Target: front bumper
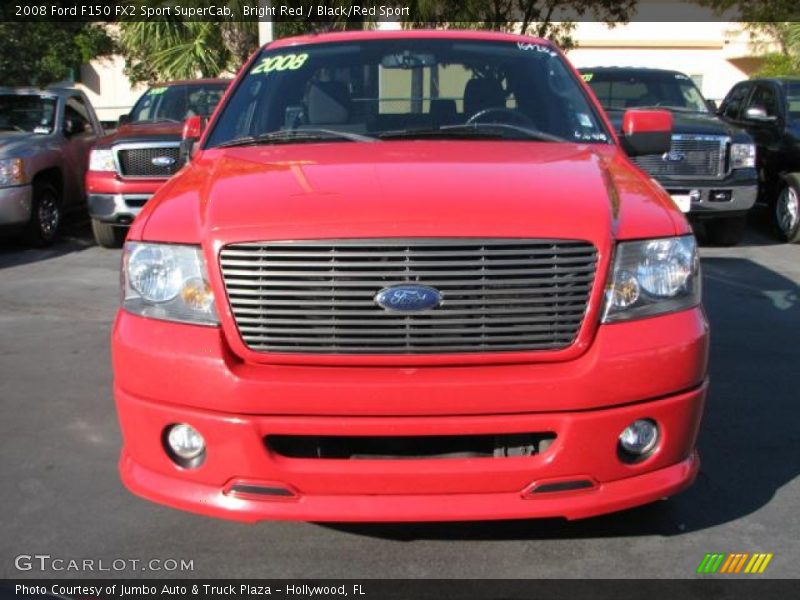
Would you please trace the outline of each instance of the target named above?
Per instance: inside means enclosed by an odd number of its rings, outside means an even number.
[[[0,188],[0,226],[9,226],[26,224],[30,219],[31,215],[32,197],[32,187],[28,185],[17,186]]]
[[[691,200],[688,216],[692,218],[710,218],[745,214],[755,204],[758,194],[758,182],[754,169],[743,169],[734,172],[720,181],[669,179],[660,179],[659,183],[665,188],[670,195],[689,196]]]
[[[676,493],[693,482],[699,463],[694,449],[706,392],[707,327],[701,308],[649,319],[600,327],[591,348],[582,357],[565,363],[422,368],[336,367],[244,364],[226,351],[219,330],[152,321],[120,312],[114,331],[115,394],[124,441],[120,467],[123,483],[140,496],[186,510],[236,520],[289,519],[324,521],[408,521],[552,517],[581,518],[636,506]],[[265,444],[266,435],[363,436],[495,435],[545,431],[557,434],[554,443],[540,455],[496,458],[367,459],[294,458],[274,452]],[[187,422],[203,433],[207,446],[205,461],[192,470],[177,466],[164,451],[163,436],[169,424]],[[662,433],[657,451],[644,461],[630,464],[617,455],[618,436],[624,427],[640,417],[657,421]],[[258,498],[230,493],[236,483],[289,489],[293,495]],[[567,479],[591,481],[591,488],[530,495],[531,487]]]
[[[144,178],[126,179],[113,172],[88,171],[86,177],[87,202],[90,216],[95,219],[108,223],[123,225],[129,225],[144,205],[167,180],[167,178]]]
[[[104,222],[122,225],[129,225],[145,204],[152,196],[152,194],[89,194],[87,200],[90,217]]]

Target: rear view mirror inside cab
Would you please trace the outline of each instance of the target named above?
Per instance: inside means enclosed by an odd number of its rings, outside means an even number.
[[[385,55],[381,61],[381,67],[388,69],[409,69],[435,65],[436,60],[433,54],[417,53],[413,53],[409,51],[400,53]]]

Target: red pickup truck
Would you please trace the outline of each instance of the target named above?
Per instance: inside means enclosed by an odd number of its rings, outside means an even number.
[[[689,225],[665,191],[631,162],[629,156],[665,152],[670,142],[671,114],[660,110],[628,110],[618,136],[587,86],[554,45],[541,39],[489,32],[401,31],[339,33],[279,40],[261,49],[245,66],[203,132],[199,117],[187,121],[186,140],[196,139],[190,163],[156,193],[133,222],[123,254],[122,302],[113,331],[114,390],[124,441],[119,467],[125,486],[145,498],[198,513],[247,521],[266,519],[401,521],[562,517],[576,519],[632,507],[675,494],[693,482],[700,464],[695,447],[707,386],[708,326],[701,303],[698,252]]]
[[[99,140],[91,154],[86,179],[87,200],[95,240],[100,246],[113,248],[121,246],[130,223],[158,188],[183,165],[180,148],[184,120],[190,116],[210,117],[230,82],[221,78],[204,80],[176,81],[153,86],[142,95],[129,113],[121,117],[118,128],[111,134]]]

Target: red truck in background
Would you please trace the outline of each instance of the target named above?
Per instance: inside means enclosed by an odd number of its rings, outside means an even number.
[[[689,224],[665,191],[628,158],[668,150],[673,117],[664,110],[626,110],[618,136],[586,84],[552,42],[490,31],[340,32],[279,40],[261,49],[245,66],[207,127],[196,117],[186,121],[187,142],[196,137],[191,162],[155,193],[131,226],[122,261],[122,303],[112,333],[114,393],[124,441],[119,466],[123,482],[137,495],[186,510],[238,520],[401,521],[565,517],[572,520],[640,505],[678,493],[693,481],[699,469],[696,441],[707,390],[708,325],[702,308],[698,251]]]
[[[192,116],[210,117],[230,82],[221,78],[185,81],[176,81],[153,86],[142,95],[129,113],[121,117],[118,128],[111,134],[99,140],[91,154],[86,179],[87,200],[95,240],[101,246],[109,248],[121,246],[130,223],[158,188],[182,166],[184,161],[180,154],[181,136],[185,119]]]

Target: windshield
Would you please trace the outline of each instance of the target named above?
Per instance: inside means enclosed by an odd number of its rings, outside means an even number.
[[[560,56],[547,44],[409,38],[290,46],[262,51],[223,108],[210,134],[208,146],[254,143],[283,143],[434,139],[484,139],[591,142],[608,142],[608,136],[579,84]]]
[[[603,107],[607,110],[623,110],[628,108],[649,107],[662,107],[692,112],[705,113],[709,112],[702,94],[690,78],[680,73],[666,72],[647,73],[643,72],[622,72],[618,73],[606,72],[597,72],[587,69],[581,71],[584,80],[589,84]]]
[[[151,121],[183,121],[190,116],[210,116],[227,88],[227,83],[205,83],[201,84],[174,85],[151,88],[138,100],[130,114],[132,122]]]
[[[789,122],[800,127],[800,83],[792,83],[787,86],[787,113]]]
[[[44,134],[49,134],[53,132],[56,107],[56,97],[32,94],[28,95],[8,95],[0,95],[0,131],[7,131],[30,132]]]

